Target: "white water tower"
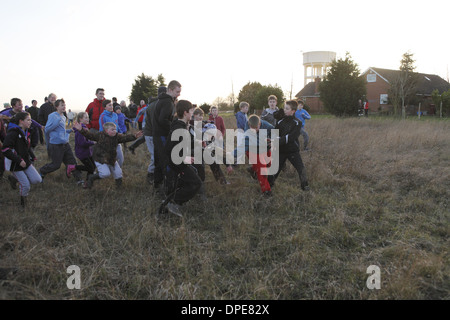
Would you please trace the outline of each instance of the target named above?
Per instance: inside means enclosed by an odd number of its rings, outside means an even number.
[[[332,61],[336,60],[336,52],[328,51],[311,51],[303,53],[304,78],[304,85],[309,84],[307,83],[314,81],[318,76],[321,80],[325,76]]]

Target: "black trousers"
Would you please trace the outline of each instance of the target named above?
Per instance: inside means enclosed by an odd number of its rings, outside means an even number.
[[[78,165],[72,151],[71,147],[69,143],[63,144],[53,144],[49,143],[49,149],[50,153],[52,162],[47,164],[40,168],[39,172],[45,175],[55,171],[59,169],[62,163],[66,165]],[[77,180],[81,180],[81,173],[77,170],[73,172],[73,174]]]
[[[94,161],[91,156],[82,160],[79,160],[84,164],[82,165],[76,165],[76,169],[80,171],[85,171],[89,174],[93,174],[96,168]]]
[[[157,187],[163,183],[167,172],[167,167],[169,160],[165,152],[166,137],[162,136],[154,136],[153,138],[155,155],[154,156],[155,165],[154,178],[154,186]]]
[[[175,192],[174,198],[174,202],[180,205],[188,201],[194,197],[197,193],[202,185],[202,181],[198,174],[196,169],[189,165],[187,165],[178,176],[178,183],[177,188]]]
[[[297,171],[301,184],[302,188],[308,185],[306,174],[306,171],[299,152],[295,152],[295,153],[286,154],[280,153],[279,156],[279,167],[278,171],[275,175],[273,181],[278,177],[281,171],[287,160],[289,160],[294,167]],[[271,182],[272,178],[269,182],[270,184]]]

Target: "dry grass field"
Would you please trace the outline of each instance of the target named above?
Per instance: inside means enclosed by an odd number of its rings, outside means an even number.
[[[450,186],[450,121],[444,120],[343,119],[314,117],[305,125],[310,137],[312,152],[301,152],[312,190],[305,193],[300,190],[298,178],[290,163],[280,176],[273,190],[274,195],[270,200],[261,196],[258,184],[246,172],[246,165],[239,166],[229,178],[231,185],[222,186],[215,182],[211,172],[207,167],[206,190],[209,200],[202,202],[198,196],[184,206],[184,218],[171,215],[157,216],[160,200],[145,181],[149,155],[145,145],[138,148],[135,155],[125,153],[123,188],[117,191],[112,179],[96,182],[92,190],[85,190],[66,178],[63,169],[48,175],[42,185],[33,186],[25,210],[20,209],[18,191],[11,189],[5,179],[0,186],[0,299],[247,299],[265,300],[324,299],[450,299],[449,212]],[[65,271],[69,265],[78,265],[81,271],[81,290],[69,290],[65,284],[70,275]],[[366,285],[367,268],[372,265],[379,265],[381,273],[381,289],[369,290]],[[47,161],[43,146],[38,146],[38,168]],[[227,128],[235,125],[234,117],[226,117]]]

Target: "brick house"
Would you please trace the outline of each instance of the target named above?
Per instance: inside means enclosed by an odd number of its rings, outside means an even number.
[[[319,77],[316,77],[314,81],[307,84],[300,92],[295,95],[296,98],[304,101],[306,106],[309,107],[308,112],[317,114],[326,113],[322,102],[320,99],[319,85],[321,80]]]
[[[400,70],[394,70],[370,67],[360,75],[366,80],[367,93],[366,97],[369,102],[369,112],[373,113],[380,112],[393,112],[393,107],[388,102],[388,93],[391,85],[390,83],[400,75]],[[436,109],[432,103],[431,96],[432,91],[436,89],[441,93],[450,89],[450,84],[439,76],[429,74],[417,73],[418,77],[417,92],[417,101],[421,101],[421,110],[425,114],[435,114]],[[418,110],[418,102],[417,105],[409,105],[406,110],[408,114],[415,114]]]
[[[370,67],[360,75],[366,80],[367,93],[366,97],[369,103],[369,113],[387,112],[388,113],[393,111],[393,106],[388,103],[388,94],[390,87],[390,83],[399,76],[400,70],[394,70]],[[418,73],[417,95],[418,99],[421,103],[421,111],[425,114],[436,114],[436,108],[433,104],[431,97],[432,91],[436,89],[441,93],[450,89],[450,83],[436,75]],[[295,97],[304,101],[309,108],[309,113],[325,113],[322,101],[320,99],[319,85],[321,80],[318,76],[314,82],[308,83]],[[415,114],[418,110],[418,105],[409,105],[406,110],[408,114]]]

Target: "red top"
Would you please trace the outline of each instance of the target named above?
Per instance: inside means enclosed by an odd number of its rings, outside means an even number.
[[[218,115],[215,119],[212,114],[211,116],[210,114],[209,119],[211,121],[213,121],[218,130],[220,130],[221,131],[223,136],[225,136],[225,130],[226,130],[223,118],[219,116]]]
[[[139,122],[143,122],[144,114],[144,112],[137,121]],[[138,108],[137,115],[140,111],[140,110],[146,107],[145,103],[144,105],[143,105]]]
[[[97,130],[99,130],[99,120],[100,116],[104,110],[102,104],[103,100],[101,101],[96,98],[95,97],[94,101],[89,104],[85,111],[89,114],[89,118],[90,120],[88,125],[86,126],[89,128],[93,128]]]

